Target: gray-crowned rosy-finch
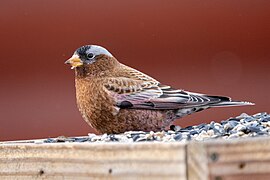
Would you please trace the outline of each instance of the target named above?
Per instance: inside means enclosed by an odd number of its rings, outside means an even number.
[[[93,45],[88,45],[80,47],[76,50],[71,58],[64,63],[70,64],[75,71],[75,80],[77,104],[80,112],[87,123],[101,133],[120,133],[131,130],[156,131],[164,129],[167,126],[175,119],[206,109],[213,107],[232,106],[251,105],[253,103],[237,101],[232,101],[229,97],[217,96],[195,93],[173,88],[167,85],[162,84],[153,78],[141,72],[122,64],[107,50],[101,46]]]

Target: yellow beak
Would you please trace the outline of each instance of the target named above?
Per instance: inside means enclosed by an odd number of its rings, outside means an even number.
[[[73,67],[70,68],[73,69],[76,67],[82,66],[83,65],[83,61],[80,59],[78,55],[74,54],[71,58],[66,61],[65,64],[69,64]]]

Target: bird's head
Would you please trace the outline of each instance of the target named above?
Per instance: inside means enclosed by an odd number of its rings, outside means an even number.
[[[97,45],[86,45],[77,49],[74,53],[71,58],[66,61],[65,64],[69,64],[71,65],[71,69],[78,67],[88,66],[102,60],[106,60],[105,61],[110,59],[113,57],[111,53],[109,51],[102,47]]]

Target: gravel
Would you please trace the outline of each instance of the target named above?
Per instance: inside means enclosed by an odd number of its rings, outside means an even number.
[[[98,135],[90,133],[86,136],[80,137],[67,137],[61,136],[57,138],[49,138],[41,141],[37,139],[36,143],[40,143],[79,142],[97,143],[106,142],[142,142],[147,141],[170,142],[184,142],[193,140],[198,141],[213,139],[230,139],[251,137],[264,136],[270,136],[270,114],[265,112],[263,113],[258,113],[254,115],[250,115],[243,113],[239,116],[218,122],[213,121],[208,124],[205,123],[188,127],[182,128],[179,126],[171,125],[169,130],[157,132],[129,131],[122,134],[108,134]]]

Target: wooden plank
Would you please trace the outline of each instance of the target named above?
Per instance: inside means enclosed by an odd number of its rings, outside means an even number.
[[[160,143],[146,142],[144,143],[68,143],[34,144],[30,143],[6,144],[0,144],[0,179],[26,178],[29,179],[44,179],[48,178],[53,179],[87,179],[91,178],[96,179],[180,179],[186,180],[186,159],[185,144],[179,143]]]
[[[202,143],[191,143],[187,145],[187,169],[188,179],[193,180],[207,180],[208,178],[208,161],[206,149],[204,144]]]
[[[211,179],[215,180],[268,179],[270,176],[270,137],[264,138],[253,138],[230,140],[214,140],[199,142],[193,141],[186,144],[180,143],[145,142],[137,143],[53,143],[45,144],[23,143],[6,143],[0,144],[0,179],[16,179],[20,178],[25,179],[90,179],[179,179],[202,180]]]
[[[188,145],[187,149],[188,155],[188,168],[188,177],[201,177],[195,179],[207,179],[207,178],[215,180],[234,180],[247,179],[245,178],[258,180],[261,179],[269,179],[270,175],[270,137],[264,138],[253,138],[230,140],[214,140],[202,142],[194,142]]]

